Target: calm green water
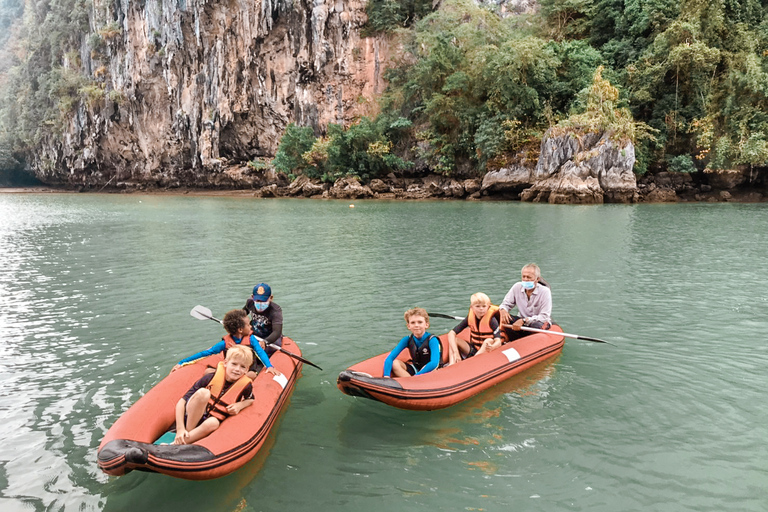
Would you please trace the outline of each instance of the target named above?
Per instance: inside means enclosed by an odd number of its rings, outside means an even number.
[[[426,202],[346,202],[103,195],[0,195],[0,418],[0,510],[130,511],[420,511],[424,510],[545,511],[768,511],[768,401],[766,397],[768,309],[768,204],[731,204],[556,206],[513,203]],[[169,371],[177,360],[220,339],[220,326],[189,317],[190,308],[201,303],[219,315],[243,304],[253,284],[267,280],[286,316],[285,330],[324,371],[306,366],[287,408],[259,456],[241,470],[225,478],[199,483],[136,472],[120,478],[107,477],[96,468],[96,449],[105,432],[121,413]],[[464,314],[472,292],[483,291],[498,303],[528,261],[538,262],[553,289],[554,318],[568,332],[612,340],[618,347],[568,339],[562,355],[456,407],[429,413],[403,411],[341,394],[334,385],[338,372],[355,362],[389,349],[405,332],[402,312],[417,304],[437,313]],[[452,321],[433,319],[432,333],[451,329]]]

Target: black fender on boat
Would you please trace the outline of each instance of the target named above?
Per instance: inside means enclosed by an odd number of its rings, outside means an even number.
[[[207,449],[198,445],[157,445],[122,439],[116,439],[104,445],[98,454],[99,465],[110,466],[110,462],[120,458],[124,459],[123,464],[138,467],[145,466],[148,462],[150,454],[160,459],[184,462],[197,462],[210,460],[214,458],[214,454]]]
[[[338,382],[350,382],[354,380],[361,383],[368,384],[373,384],[380,386],[398,390],[403,390],[402,385],[396,380],[392,378],[374,377],[366,373],[349,370],[343,370],[338,377]]]

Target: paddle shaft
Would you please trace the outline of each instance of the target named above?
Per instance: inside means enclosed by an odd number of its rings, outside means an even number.
[[[609,344],[615,346],[614,344],[600,339],[566,333],[544,330],[525,326],[521,326],[521,330],[540,333],[559,335],[566,337]],[[431,317],[459,320],[463,320],[463,317],[438,313],[427,313]],[[511,324],[502,324],[501,327],[511,328]]]
[[[322,368],[308,360],[289,351],[284,349],[278,345],[272,344],[267,344],[265,340],[259,337],[254,335],[260,342],[264,342],[265,346],[269,346],[284,353],[289,356],[302,362],[310,365],[322,371]],[[223,321],[214,317],[203,312],[198,309],[193,309],[193,313],[194,312],[203,317],[207,319],[215,321],[223,325]]]
[[[464,318],[465,317],[461,317],[450,315],[438,313],[433,313],[429,312],[431,313],[426,313],[431,317],[442,318],[459,320],[463,320]]]
[[[212,316],[206,314],[198,310],[196,310],[196,313],[210,320],[212,320],[218,322],[218,323],[223,325],[223,321],[219,319]]]
[[[284,349],[278,345],[272,344],[268,344],[268,346],[272,347],[284,353],[289,356],[302,362],[310,365],[322,371],[322,368],[308,360],[289,351]],[[262,339],[257,337],[260,341],[264,341]]]
[[[525,326],[521,326],[519,329],[531,332],[558,335],[574,339],[578,339],[591,341],[609,344],[613,345],[612,343],[602,340],[595,338],[571,334],[567,333],[534,328]],[[501,326],[507,328],[511,328],[513,324],[501,324]]]

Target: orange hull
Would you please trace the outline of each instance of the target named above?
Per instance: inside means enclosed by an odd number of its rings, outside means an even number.
[[[252,459],[264,443],[281,410],[287,401],[300,374],[302,363],[278,351],[270,357],[272,363],[284,376],[277,377],[262,371],[253,382],[254,404],[226,420],[212,434],[192,445],[157,445],[151,444],[166,432],[175,422],[174,412],[176,403],[209,366],[215,366],[222,356],[215,355],[185,366],[170,374],[151,389],[122,415],[107,432],[99,447],[97,464],[107,474],[119,476],[134,470],[157,472],[183,479],[200,480],[217,478],[233,472]],[[283,348],[297,355],[301,355],[300,348],[289,338],[283,337]]]
[[[451,406],[479,393],[532,366],[559,353],[564,345],[564,337],[557,334],[563,332],[558,325],[552,325],[552,334],[537,333],[503,345],[495,351],[470,358],[448,367],[438,369],[423,375],[404,378],[383,378],[383,366],[388,353],[384,353],[354,365],[340,373],[336,384],[342,392],[352,396],[358,396],[380,401],[395,407],[412,410],[434,410]],[[439,337],[446,354],[447,334]],[[408,351],[404,350],[397,358],[408,360]],[[465,330],[458,336],[466,340],[468,335]]]

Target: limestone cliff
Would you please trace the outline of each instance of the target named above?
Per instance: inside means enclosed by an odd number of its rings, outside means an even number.
[[[264,0],[260,1],[152,0],[138,1],[120,0],[107,6],[97,5],[92,16],[93,31],[105,34],[103,50],[94,51],[84,36],[80,58],[87,73],[104,84],[106,95],[94,104],[82,106],[63,129],[63,136],[44,141],[31,166],[45,183],[93,185],[134,181],[166,186],[210,184],[230,161],[243,162],[259,156],[273,156],[285,127],[291,122],[314,126],[319,133],[330,123],[347,123],[372,109],[375,97],[384,90],[383,71],[389,56],[389,44],[384,38],[362,38],[358,30],[367,21],[362,0]]]
[[[524,191],[521,195],[523,201],[546,202],[557,204],[591,204],[607,202],[632,202],[637,200],[637,191],[636,180],[633,170],[635,159],[634,145],[629,141],[619,142],[613,140],[610,133],[598,133],[590,132],[582,134],[570,132],[551,136],[545,136],[541,148],[541,154],[533,175],[534,186]]]
[[[637,183],[633,170],[635,159],[634,145],[630,142],[619,143],[613,140],[610,133],[581,132],[550,131],[542,141],[539,159],[535,167],[522,165],[488,173],[483,180],[482,189],[489,193],[518,195],[522,201],[545,202],[556,204],[593,204],[607,202],[625,203],[638,201]]]

